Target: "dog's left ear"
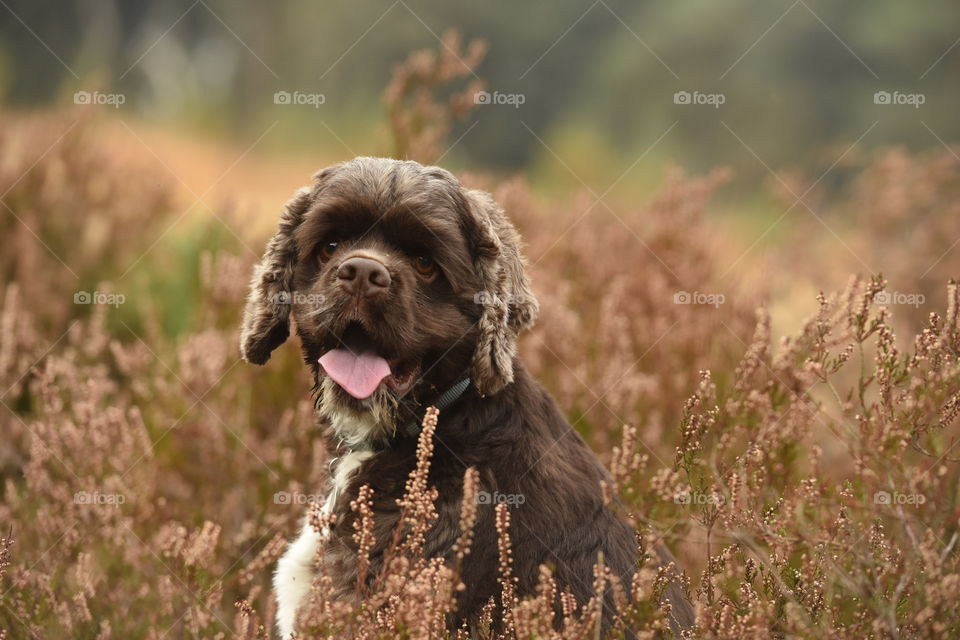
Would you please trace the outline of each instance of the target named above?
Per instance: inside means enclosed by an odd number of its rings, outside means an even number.
[[[521,331],[533,325],[539,312],[539,305],[532,292],[526,273],[526,264],[521,252],[521,238],[498,203],[486,192],[466,189],[465,193],[471,213],[467,231],[474,255],[474,265],[483,289],[475,294],[475,301],[483,306],[478,324],[479,335],[471,366],[471,376],[474,386],[482,396],[495,393],[513,381],[513,360],[516,354],[517,337]]]

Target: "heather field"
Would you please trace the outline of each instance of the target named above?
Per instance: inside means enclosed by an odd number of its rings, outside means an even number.
[[[552,172],[455,167],[463,182],[493,192],[523,236],[541,319],[521,340],[521,355],[612,473],[608,496],[618,495],[645,554],[661,541],[676,555],[698,618],[689,638],[950,639],[960,637],[960,446],[960,213],[960,159],[946,142],[918,151],[895,145],[860,150],[854,136],[834,146],[820,171],[780,171],[759,163],[760,175],[725,193],[738,173],[723,167],[698,172],[667,163],[634,181],[626,165],[597,181],[557,156]],[[271,571],[325,483],[330,454],[321,444],[308,378],[295,341],[282,346],[265,368],[240,361],[239,326],[250,273],[287,197],[317,169],[364,152],[443,163],[484,84],[465,70],[481,62],[486,47],[448,34],[442,46],[401,57],[382,95],[369,146],[329,145],[312,152],[261,144],[256,132],[231,144],[89,105],[0,110],[0,479],[0,638],[275,638]],[[428,472],[433,433],[443,433],[443,412],[429,419],[402,507],[407,515],[384,577],[356,605],[323,597],[330,581],[318,575],[301,623],[303,637],[440,639],[450,637],[443,624],[459,585],[458,567],[422,557],[419,540],[434,516]],[[480,634],[512,640],[599,638],[598,601],[576,603],[560,592],[544,566],[536,596],[517,598],[510,568],[510,508],[497,506],[505,632]],[[621,614],[610,637],[655,637],[669,626],[660,598],[667,574],[646,556],[632,584],[615,586]],[[469,554],[476,510],[496,507],[465,498],[458,554]],[[370,533],[369,496],[360,495],[356,538],[362,550]],[[601,594],[613,578],[599,565],[594,583]],[[559,620],[551,604],[559,598],[566,615]],[[844,181],[823,180],[836,165]],[[479,489],[468,476],[468,498]]]

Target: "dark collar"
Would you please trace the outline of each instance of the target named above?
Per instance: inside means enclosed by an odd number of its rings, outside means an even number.
[[[431,406],[436,407],[441,412],[448,408],[462,396],[470,385],[470,377],[465,377],[453,385],[438,398]],[[403,428],[404,433],[411,437],[415,437],[419,435],[422,429],[422,420],[415,419],[408,422]]]

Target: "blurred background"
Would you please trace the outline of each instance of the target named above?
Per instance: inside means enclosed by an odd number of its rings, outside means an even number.
[[[891,460],[903,463],[906,439],[869,440],[894,422],[866,426],[850,398],[817,381],[811,362],[845,346],[848,335],[823,340],[823,326],[851,327],[847,317],[817,317],[818,293],[840,291],[858,274],[839,304],[860,300],[895,329],[902,349],[947,305],[947,282],[960,275],[960,82],[960,4],[946,0],[849,2],[818,0],[623,0],[456,3],[431,0],[253,2],[249,0],[0,0],[0,405],[1,522],[17,522],[14,569],[4,579],[5,551],[0,547],[0,577],[13,605],[0,607],[0,626],[16,630],[11,637],[110,637],[110,624],[118,637],[214,637],[226,628],[253,638],[251,618],[270,624],[269,570],[302,513],[275,498],[322,485],[327,454],[318,443],[308,381],[293,343],[278,349],[267,368],[240,363],[236,338],[249,272],[277,223],[283,202],[318,169],[358,155],[384,155],[440,164],[496,196],[522,232],[542,314],[520,345],[525,359],[605,462],[630,423],[646,460],[630,502],[644,528],[661,533],[693,570],[704,568],[714,514],[699,520],[671,497],[684,478],[676,468],[687,397],[712,388],[770,402],[763,420],[733,416],[725,425],[762,432],[724,437],[725,447],[778,451],[757,486],[756,514],[779,511],[781,497],[810,476],[846,480],[873,464],[881,470],[858,492],[871,497]],[[98,509],[71,496],[98,492],[125,499],[120,509]],[[845,494],[820,502],[824,536],[831,533]],[[929,414],[935,416],[952,386],[932,381]],[[794,335],[783,354],[748,344]],[[874,503],[862,502],[856,518],[867,530],[875,517]],[[768,435],[792,424],[790,444],[774,448]],[[715,461],[716,474],[703,487],[722,487],[730,466]],[[859,351],[860,375],[873,371],[874,354]],[[836,385],[857,385],[853,360]],[[928,446],[939,455],[958,441],[944,437]],[[239,598],[254,605],[260,618],[232,607]],[[937,519],[955,511],[931,500]]]
[[[859,138],[875,120],[882,121],[863,141],[864,150],[894,143],[922,149],[956,137],[959,55],[955,52],[960,10],[954,2],[926,0],[918,6],[887,0],[864,4],[817,1],[632,1],[511,3],[501,0],[481,5],[424,0],[319,3],[293,0],[267,4],[247,1],[207,0],[67,2],[49,3],[5,0],[0,53],[0,90],[7,106],[23,109],[66,103],[78,89],[122,94],[126,99],[115,115],[140,120],[189,135],[230,142],[257,138],[273,121],[279,124],[259,149],[294,149],[328,158],[343,155],[342,140],[362,153],[377,150],[376,123],[382,114],[381,95],[394,66],[412,50],[436,46],[438,35],[455,26],[466,39],[486,39],[489,52],[473,71],[493,90],[525,96],[521,105],[486,109],[457,127],[454,138],[468,131],[447,162],[500,171],[551,167],[554,163],[538,136],[586,177],[604,177],[603,170],[636,158],[677,121],[677,127],[647,157],[647,168],[672,160],[697,171],[727,164],[756,177],[763,170],[720,123],[730,125],[770,167],[811,166],[833,162],[825,148]],[[874,104],[873,93],[883,90],[925,94],[922,110]],[[717,108],[691,109],[673,103],[674,92],[723,93],[726,101]],[[323,94],[323,105],[291,108],[273,103],[274,93],[281,90]],[[597,166],[597,157],[608,157],[609,166]]]
[[[953,2],[930,0],[914,6],[891,0],[863,4],[802,0],[777,2],[692,0],[688,2],[624,1],[464,4],[435,1],[262,3],[224,0],[30,2],[5,0],[0,15],[0,95],[7,130],[31,114],[57,112],[63,119],[50,142],[71,134],[72,122],[92,120],[114,156],[153,162],[159,175],[173,179],[178,207],[221,206],[228,201],[251,215],[244,225],[226,231],[256,245],[280,203],[316,169],[355,155],[418,155],[414,149],[399,149],[390,126],[385,90],[395,70],[413,50],[453,51],[440,41],[451,28],[459,33],[465,60],[470,42],[481,41],[485,50],[458,72],[465,86],[482,89],[490,102],[477,101],[444,128],[437,160],[454,171],[469,170],[500,178],[522,173],[539,196],[566,199],[578,193],[631,206],[647,200],[661,185],[670,165],[698,174],[725,166],[731,177],[715,191],[711,214],[729,233],[736,267],[756,268],[755,258],[787,236],[814,239],[792,223],[812,224],[814,237],[824,237],[841,274],[882,270],[844,233],[844,225],[875,212],[828,211],[822,199],[843,196],[862,168],[886,150],[947,152],[958,134],[960,8]]]
[[[186,153],[196,144],[248,146],[262,135],[256,153],[308,154],[317,164],[356,153],[387,152],[382,134],[383,92],[394,68],[411,50],[435,47],[446,29],[458,28],[465,40],[484,39],[488,52],[472,71],[491,91],[520,96],[521,104],[492,104],[456,124],[445,164],[504,173],[524,170],[561,187],[572,182],[568,169],[604,188],[618,172],[645,154],[624,188],[659,180],[661,166],[673,161],[695,172],[730,165],[744,181],[767,177],[766,168],[824,170],[849,143],[859,140],[858,153],[894,144],[914,149],[934,148],[956,138],[960,124],[954,116],[958,90],[960,8],[954,2],[927,0],[918,5],[886,0],[864,4],[810,0],[766,2],[736,0],[551,2],[470,4],[423,0],[365,2],[288,0],[278,3],[217,0],[36,2],[5,0],[0,25],[0,96],[7,107],[18,111],[71,104],[77,90],[121,95],[122,105],[99,110],[101,117],[124,120],[133,128],[150,125],[178,138]],[[876,104],[877,91],[923,94],[922,104]],[[723,95],[721,104],[676,104],[677,91]],[[278,90],[321,96],[322,103],[276,104]],[[841,169],[831,174],[830,183],[844,180]]]

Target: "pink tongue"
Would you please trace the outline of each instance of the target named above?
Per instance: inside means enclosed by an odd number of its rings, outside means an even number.
[[[372,394],[383,379],[391,373],[389,365],[382,357],[371,351],[356,354],[348,349],[338,348],[329,351],[319,358],[319,362],[329,376],[346,391],[352,396],[359,399],[365,399]]]

